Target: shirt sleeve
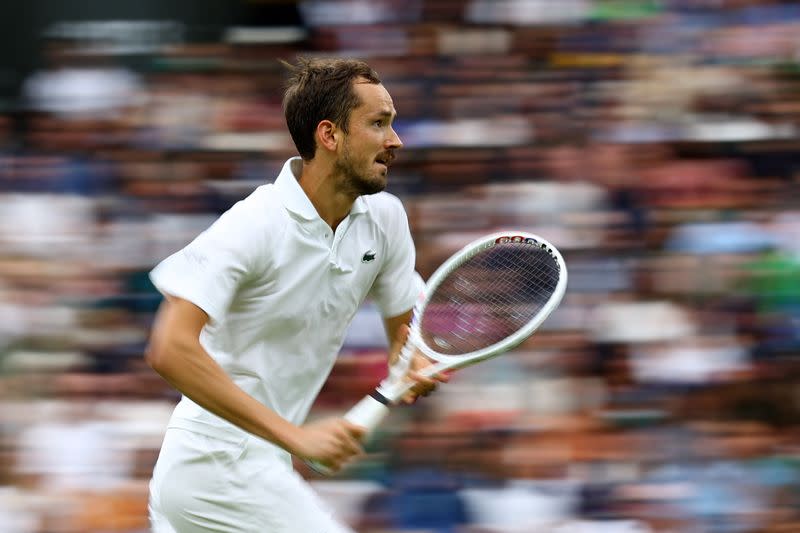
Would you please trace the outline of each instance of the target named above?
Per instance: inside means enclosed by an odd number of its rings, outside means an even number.
[[[391,224],[387,224],[386,242],[387,256],[370,292],[370,296],[377,304],[383,317],[390,317],[397,316],[411,309],[424,289],[424,282],[419,274],[415,270],[416,253],[406,214],[399,200],[394,198],[395,207],[392,211],[393,219]]]
[[[252,224],[248,224],[246,212],[241,202],[224,214],[210,227],[181,250],[166,258],[151,271],[150,278],[154,285],[162,294],[174,296],[190,301],[205,311],[213,321],[220,321],[226,313],[239,286],[252,275],[255,263],[255,251],[258,247],[257,242],[252,242]]]

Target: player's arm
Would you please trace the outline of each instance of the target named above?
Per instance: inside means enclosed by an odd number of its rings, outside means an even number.
[[[437,382],[446,382],[450,378],[445,374],[438,374],[433,378],[429,378],[419,373],[421,369],[431,364],[431,361],[415,350],[407,376],[418,383],[402,398],[405,403],[412,403],[420,396],[428,396],[436,387]],[[389,357],[389,365],[395,363],[399,357],[400,352],[407,339],[412,313],[412,309],[402,314],[384,319],[384,324],[390,344]]]
[[[175,297],[166,297],[158,312],[146,356],[148,364],[176,389],[206,409],[257,436],[274,443],[300,458],[314,460],[330,465],[336,470],[344,462],[362,452],[360,443],[361,429],[341,419],[328,419],[304,426],[294,425],[249,395],[234,383],[219,364],[204,350],[199,340],[200,332],[209,319],[205,311],[187,300]]]
[[[384,318],[384,325],[390,346],[389,357],[389,365],[393,364],[398,358],[400,349],[404,343],[407,335],[407,327],[411,320],[412,316],[412,309],[397,316]]]

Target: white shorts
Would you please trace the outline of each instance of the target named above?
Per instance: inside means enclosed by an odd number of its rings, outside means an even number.
[[[350,529],[335,520],[327,506],[277,449],[256,438],[245,434],[231,435],[212,435],[171,425],[167,430],[150,485],[149,511],[153,533],[354,533]]]

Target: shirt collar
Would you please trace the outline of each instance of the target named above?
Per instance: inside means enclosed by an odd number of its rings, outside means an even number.
[[[297,177],[299,176],[302,168],[302,159],[299,157],[293,157],[286,161],[280,173],[275,181],[275,185],[279,191],[284,205],[289,211],[306,220],[312,220],[320,218],[315,208],[299,184]],[[358,196],[350,210],[350,215],[363,213],[367,211],[367,203],[363,196]]]

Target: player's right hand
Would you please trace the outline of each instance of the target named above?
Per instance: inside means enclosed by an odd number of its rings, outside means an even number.
[[[362,439],[365,435],[365,428],[355,425],[342,418],[328,418],[306,424],[298,428],[298,433],[292,447],[289,451],[301,459],[321,464],[334,472],[338,471],[346,464],[364,453]]]

